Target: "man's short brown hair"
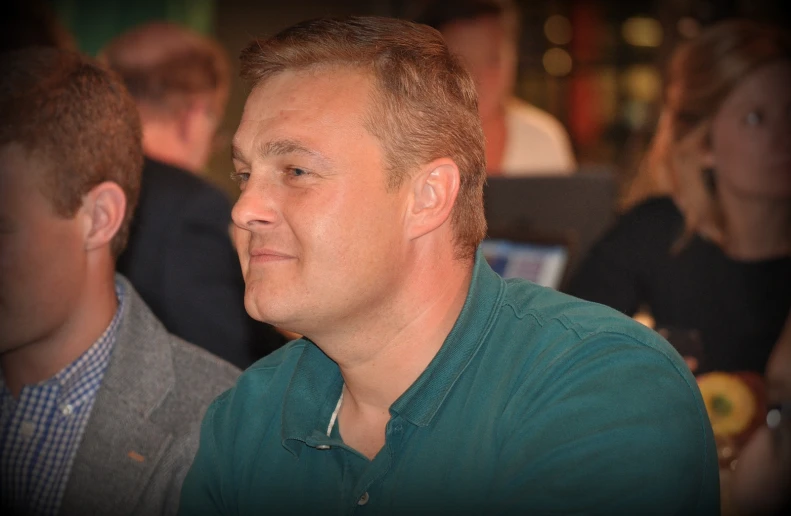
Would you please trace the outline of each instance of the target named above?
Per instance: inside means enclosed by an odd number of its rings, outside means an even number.
[[[121,76],[127,88],[140,107],[149,108],[141,115],[176,116],[186,107],[194,95],[227,95],[230,79],[228,57],[220,45],[211,39],[176,24],[164,22],[152,22],[132,29],[114,39],[102,51],[99,58]]]
[[[32,47],[2,54],[0,58],[0,145],[20,144],[30,156],[40,160],[46,165],[40,172],[42,192],[51,200],[56,213],[64,217],[72,217],[82,204],[82,197],[95,186],[106,181],[116,182],[125,192],[127,204],[123,223],[111,243],[111,251],[117,257],[126,245],[130,222],[138,196],[143,159],[141,144],[141,129],[135,106],[119,78],[91,59],[72,51],[42,47]]]
[[[256,85],[285,70],[298,70],[324,66],[348,67],[372,75],[375,86],[365,124],[366,129],[382,143],[389,176],[389,188],[396,188],[418,167],[441,157],[452,158],[460,170],[460,188],[452,213],[452,223],[457,254],[460,258],[470,258],[487,231],[483,208],[483,185],[486,177],[484,139],[477,107],[477,96],[473,79],[456,58],[450,54],[440,33],[430,27],[402,20],[376,17],[352,17],[344,20],[322,19],[302,22],[268,39],[253,41],[241,54],[242,76]]]

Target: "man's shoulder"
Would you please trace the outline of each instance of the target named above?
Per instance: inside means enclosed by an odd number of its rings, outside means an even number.
[[[159,419],[166,426],[180,427],[200,420],[206,407],[219,394],[233,386],[240,373],[239,369],[212,354],[169,333],[148,307],[129,282],[119,274],[116,279],[124,286],[125,295],[124,306],[115,347],[104,383],[115,393],[114,397],[134,403],[149,404],[145,410],[163,417]]]
[[[637,513],[649,506],[666,513],[705,513],[717,503],[716,455],[704,404],[692,374],[680,356],[656,332],[609,308],[520,281],[507,282],[496,325],[491,332],[481,370],[492,387],[486,403],[498,407],[497,431],[504,448],[510,450],[506,463],[525,490],[519,496],[539,485],[529,498],[533,507],[554,507],[553,513],[594,512],[613,503],[602,512]],[[574,479],[560,488],[542,481],[570,473]],[[571,484],[574,488],[576,499],[561,498]],[[684,486],[668,496],[669,487]]]
[[[174,384],[177,389],[190,392],[185,401],[186,402],[205,406],[221,393],[232,387],[240,376],[241,372],[238,368],[202,348],[185,341],[178,337],[169,334],[169,344],[172,352],[174,379]]]
[[[501,326],[521,336],[509,344],[516,347],[535,348],[545,352],[542,357],[552,360],[561,355],[568,359],[584,355],[591,355],[594,349],[626,358],[626,362],[637,360],[659,360],[666,363],[669,371],[676,370],[686,373],[686,366],[670,344],[655,332],[616,310],[600,304],[582,300],[555,290],[520,280],[506,281],[506,287],[501,307]]]

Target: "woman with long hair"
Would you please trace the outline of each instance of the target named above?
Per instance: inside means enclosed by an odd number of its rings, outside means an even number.
[[[651,313],[657,328],[688,350],[696,347],[697,372],[749,370],[762,373],[791,306],[791,97],[791,45],[784,34],[768,26],[744,20],[731,20],[714,25],[678,48],[670,61],[664,103],[657,131],[640,173],[641,184],[653,186],[653,195],[636,204],[591,251],[569,287],[572,294],[611,306],[631,316],[644,309]]]

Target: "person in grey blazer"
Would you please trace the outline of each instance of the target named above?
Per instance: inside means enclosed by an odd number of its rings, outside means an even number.
[[[115,261],[123,249],[139,190],[142,157],[140,125],[135,105],[118,77],[91,59],[70,51],[42,47],[10,52],[0,56],[0,199],[0,497],[2,514],[70,515],[75,514],[173,514],[177,511],[181,485],[197,450],[199,425],[209,402],[233,385],[240,371],[217,357],[168,333],[142,300],[129,281],[115,271]]]

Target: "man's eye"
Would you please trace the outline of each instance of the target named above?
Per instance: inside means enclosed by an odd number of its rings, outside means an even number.
[[[250,174],[246,172],[234,172],[231,174],[231,178],[237,185],[241,185],[244,183],[246,183],[249,178]]]
[[[746,123],[751,126],[757,126],[763,122],[763,114],[757,110],[753,110],[748,113],[745,118]]]
[[[308,174],[309,173],[305,170],[297,167],[291,167],[287,169],[287,171],[291,176],[298,177],[303,176]]]

